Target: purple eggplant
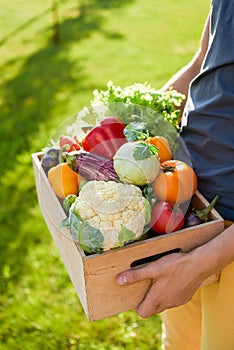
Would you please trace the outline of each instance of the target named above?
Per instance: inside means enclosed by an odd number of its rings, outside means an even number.
[[[219,197],[217,194],[214,199],[212,201],[207,207],[202,210],[196,210],[194,209],[186,214],[185,217],[185,223],[184,227],[191,227],[208,221],[208,216],[210,212],[213,208],[217,201]]]
[[[90,152],[79,150],[81,151],[75,151],[67,153],[68,152],[62,153],[65,160],[71,168],[73,170],[78,173],[86,179],[88,180],[107,181],[109,180],[114,181],[119,181],[119,178],[114,168],[112,159],[108,159]]]
[[[185,216],[185,222],[184,227],[190,227],[198,225],[202,223],[203,221],[197,216],[196,216],[195,212],[188,212]]]
[[[47,150],[47,151],[43,156],[41,162],[41,164],[47,176],[48,174],[49,169],[57,165],[58,165],[59,161],[60,148],[52,147]]]

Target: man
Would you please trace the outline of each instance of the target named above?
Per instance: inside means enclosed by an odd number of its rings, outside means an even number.
[[[162,313],[164,331],[164,349],[181,350],[234,350],[234,225],[230,225],[234,219],[234,0],[212,0],[210,13],[205,24],[199,49],[191,62],[174,76],[164,87],[165,90],[170,86],[188,96],[182,120],[181,136],[185,142],[190,153],[194,168],[198,176],[199,189],[209,201],[218,193],[219,199],[216,208],[226,221],[226,229],[214,239],[202,246],[188,253],[173,253],[138,269],[126,271],[118,276],[117,281],[120,285],[126,285],[149,277],[155,281],[136,311],[145,318],[153,314]],[[209,276],[220,271],[220,281],[207,286],[199,288],[202,282]]]

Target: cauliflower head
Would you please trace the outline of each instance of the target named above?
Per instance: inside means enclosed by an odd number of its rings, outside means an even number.
[[[78,196],[71,206],[69,211],[68,224],[71,233],[78,241],[83,250],[87,253],[98,253],[122,246],[130,242],[138,239],[144,232],[145,226],[150,222],[151,216],[151,209],[150,204],[147,199],[143,196],[140,188],[134,185],[120,183],[113,181],[88,181],[82,188]]]

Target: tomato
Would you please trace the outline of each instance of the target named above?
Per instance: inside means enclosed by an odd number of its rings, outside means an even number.
[[[152,209],[152,213],[150,225],[151,229],[159,234],[171,233],[180,229],[183,228],[184,224],[184,215],[180,207],[170,202],[164,201],[159,201],[154,205]]]
[[[193,169],[189,165],[182,161],[178,160],[169,160],[161,163],[161,172],[154,182],[153,185],[154,192],[159,200],[162,200],[177,203],[182,203],[190,199],[195,192],[197,188],[197,177]]]
[[[68,148],[67,152],[76,151],[81,149],[81,148],[78,141],[76,137],[72,138],[73,137],[61,135],[59,139],[59,147],[61,148],[67,145],[71,147],[69,148]]]
[[[158,155],[160,162],[161,163],[167,160],[171,160],[172,158],[172,154],[168,140],[165,137],[161,136],[155,136],[149,138],[149,143],[154,145],[158,148],[159,152]]]

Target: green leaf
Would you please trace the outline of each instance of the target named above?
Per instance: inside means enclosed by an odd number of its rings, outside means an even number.
[[[144,213],[145,217],[145,225],[148,225],[150,223],[151,219],[151,206],[148,200],[146,200],[145,203]]]
[[[124,130],[124,134],[128,142],[131,142],[139,140],[144,140],[148,138],[149,137],[149,133],[147,129],[147,124],[144,122],[138,122],[134,121],[136,122],[131,122],[126,126]]]
[[[80,227],[80,226],[82,222],[78,216],[73,212],[71,212],[70,217],[70,221],[69,219],[70,225],[70,232],[74,238],[78,241],[78,235]]]
[[[104,237],[100,230],[90,225],[86,222],[82,222],[80,226],[79,235],[78,240],[81,247],[86,253],[91,253],[89,254],[96,253],[101,254],[103,251],[103,247]]]
[[[101,232],[101,231],[97,229],[90,225],[86,222],[81,221],[79,217],[73,212],[72,211],[70,218],[70,231],[73,236],[78,242],[81,247],[84,251],[85,252],[89,254],[98,253],[102,253],[103,249],[103,245],[104,237]]]
[[[62,221],[60,225],[61,228],[66,227],[70,227],[70,222],[68,217],[67,217],[63,220]]]
[[[123,245],[129,242],[132,241],[137,237],[135,237],[135,233],[132,231],[123,226],[122,226],[120,231],[118,235],[118,242],[119,246],[125,246]]]
[[[144,142],[137,142],[133,152],[133,157],[134,155],[135,160],[140,160],[149,158],[157,154],[158,154],[158,148],[155,146],[151,144]]]

